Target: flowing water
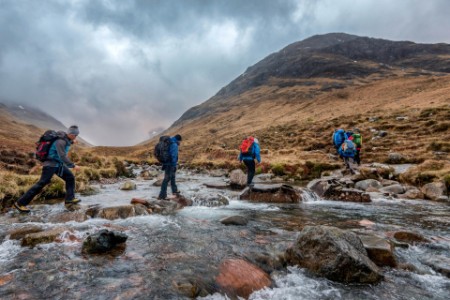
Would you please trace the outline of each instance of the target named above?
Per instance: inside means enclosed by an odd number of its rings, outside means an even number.
[[[243,258],[250,261],[261,254],[275,255],[284,251],[295,240],[298,233],[305,225],[330,225],[345,229],[383,233],[401,230],[414,231],[432,239],[432,243],[404,248],[398,246],[395,251],[398,262],[411,268],[384,269],[385,280],[376,285],[344,285],[313,276],[304,269],[293,267],[272,272],[273,287],[254,292],[249,299],[450,299],[450,279],[434,271],[423,263],[424,259],[440,256],[450,258],[450,208],[448,204],[423,201],[390,200],[376,197],[372,203],[363,204],[320,200],[311,193],[304,193],[304,201],[299,204],[271,204],[253,203],[237,200],[238,192],[205,188],[203,182],[218,180],[205,176],[181,172],[179,189],[187,196],[197,201],[206,195],[223,194],[231,200],[228,206],[210,207],[197,205],[186,207],[172,215],[149,215],[116,220],[92,219],[82,222],[51,223],[52,217],[65,211],[64,204],[34,205],[32,215],[23,216],[13,212],[0,216],[0,299],[185,299],[177,287],[187,282],[199,282],[213,287],[219,264],[227,258]],[[151,186],[151,181],[136,181],[137,189],[133,191],[121,191],[118,184],[100,186],[100,194],[83,198],[82,206],[94,205],[111,206],[128,204],[133,197],[150,199],[157,196],[160,188]],[[123,232],[129,236],[125,248],[107,255],[82,255],[81,250],[82,241],[87,235],[104,228]],[[57,242],[39,245],[32,249],[20,246],[20,241],[10,240],[7,233],[12,230],[36,224],[48,228],[62,227],[66,229]],[[241,215],[250,219],[247,226],[225,226],[218,220],[231,215]],[[229,299],[223,295],[215,293],[202,299]]]

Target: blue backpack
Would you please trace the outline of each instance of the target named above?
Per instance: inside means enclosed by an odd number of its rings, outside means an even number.
[[[336,148],[340,147],[344,142],[346,138],[345,137],[345,131],[342,129],[337,129],[333,134],[332,141],[333,139],[333,144],[335,147]]]
[[[356,145],[351,141],[352,140],[346,139],[342,145],[339,150],[339,153],[344,157],[348,157],[352,158],[355,156],[356,152]]]

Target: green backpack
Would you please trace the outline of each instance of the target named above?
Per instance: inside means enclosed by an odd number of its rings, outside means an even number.
[[[354,144],[358,147],[361,147],[362,137],[361,139],[361,134],[354,133],[352,136],[353,136],[353,140],[352,140]]]

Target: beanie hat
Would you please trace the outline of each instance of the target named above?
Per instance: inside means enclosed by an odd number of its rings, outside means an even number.
[[[67,134],[68,134],[77,135],[75,136],[79,135],[79,131],[78,126],[74,125],[73,125],[71,126],[70,126],[67,132]]]
[[[182,139],[181,135],[178,134],[174,136],[175,139],[179,141],[182,141]]]

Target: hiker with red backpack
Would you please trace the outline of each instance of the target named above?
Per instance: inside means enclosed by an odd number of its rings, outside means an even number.
[[[66,189],[65,204],[75,204],[80,202],[81,200],[75,198],[74,194],[75,190],[75,178],[70,169],[71,168],[75,171],[79,171],[79,167],[74,164],[68,157],[67,155],[71,145],[75,142],[79,132],[77,125],[72,125],[66,132],[60,131],[56,132],[52,130],[46,131],[37,143],[37,148],[36,155],[43,165],[41,176],[38,182],[34,185],[21,197],[14,203],[14,206],[18,211],[29,214],[30,210],[27,206],[33,199],[46,185],[50,183],[51,179],[55,174],[64,180]]]
[[[260,148],[259,143],[257,139],[251,136],[250,136],[245,139],[241,142],[239,160],[241,162],[243,161],[247,168],[247,185],[251,187],[253,179],[256,169],[255,158],[259,164],[261,161],[260,152]]]
[[[178,134],[173,137],[165,136],[160,137],[160,140],[155,147],[154,154],[158,161],[162,163],[162,167],[165,172],[164,178],[162,183],[161,188],[159,195],[157,199],[160,200],[168,200],[167,195],[167,189],[169,181],[170,181],[172,193],[177,196],[181,194],[179,191],[176,184],[176,173],[178,161],[178,151],[180,143],[182,139],[181,135]]]

